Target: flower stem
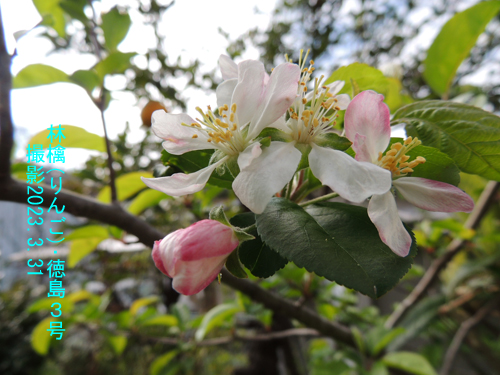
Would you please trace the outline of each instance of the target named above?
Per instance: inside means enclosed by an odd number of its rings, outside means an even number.
[[[335,193],[331,193],[326,195],[313,199],[299,204],[299,206],[303,207],[313,204],[331,199],[339,196],[339,194]]]

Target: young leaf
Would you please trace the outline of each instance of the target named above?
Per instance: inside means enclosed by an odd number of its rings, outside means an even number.
[[[394,114],[392,125],[406,124],[406,131],[409,136],[418,137],[424,145],[434,147],[451,157],[459,168],[466,173],[477,174],[488,179],[500,181],[500,117],[477,108],[463,104],[446,101],[421,101],[403,107]]]
[[[136,195],[138,196],[133,199],[127,210],[132,214],[137,215],[141,213],[146,209],[150,207],[154,206],[164,199],[171,199],[171,197],[163,193],[152,189],[148,189]]]
[[[142,322],[141,321],[141,326],[145,326],[160,325],[169,327],[173,326],[177,326],[179,324],[178,320],[175,316],[171,315],[160,315],[148,319]]]
[[[339,203],[322,203],[308,206],[306,210],[294,203],[282,198],[273,198],[262,215],[257,215],[257,225],[258,233],[268,246],[297,265],[337,283],[356,290],[373,298],[378,298],[394,287],[409,269],[416,253],[416,246],[413,234],[409,232],[413,239],[409,257],[402,258],[396,255],[381,241],[377,230],[370,220],[366,208]]]
[[[33,64],[25,67],[12,79],[12,88],[16,89],[33,87],[60,82],[71,82],[67,74],[60,70],[51,66],[40,64]]]
[[[479,36],[485,29],[490,20],[500,11],[500,1],[483,1],[455,15],[445,24],[429,49],[427,56],[424,62],[424,71],[423,75],[428,84],[437,94],[442,95],[447,93],[457,70],[461,63],[466,58]]]
[[[64,140],[64,148],[82,148],[92,150],[96,150],[102,152],[106,151],[104,138],[95,134],[87,132],[85,129],[75,126],[69,125],[60,125],[64,129],[63,134],[67,137]],[[28,144],[41,144],[44,149],[48,148],[50,144],[49,132],[48,128],[38,133],[29,140]],[[55,124],[54,128],[58,128]]]
[[[94,68],[102,82],[105,76],[109,74],[120,74],[124,72],[130,65],[130,58],[136,55],[136,53],[124,53],[116,51],[111,53],[103,60],[97,63]]]
[[[433,368],[426,358],[419,354],[410,352],[393,352],[385,355],[382,361],[386,366],[394,368],[405,371],[411,374],[420,375],[437,375],[436,371]]]
[[[158,375],[162,374],[165,367],[170,364],[172,360],[176,357],[179,352],[178,350],[172,350],[163,355],[156,358],[151,364],[149,372],[150,375]]]
[[[101,27],[103,31],[105,40],[105,44],[107,48],[111,51],[115,51],[119,43],[124,39],[127,34],[131,24],[131,20],[129,15],[125,13],[120,13],[118,9],[115,7],[107,13],[102,16],[102,22]]]
[[[237,250],[234,250],[229,256],[226,261],[225,265],[228,271],[233,275],[238,278],[248,278],[248,276],[243,267],[239,259]]]
[[[43,320],[36,325],[32,333],[31,338],[31,343],[32,347],[38,354],[42,355],[46,355],[48,352],[51,340],[50,331],[47,331],[47,329],[50,329],[50,323],[57,320],[53,318],[49,317]]]
[[[142,307],[155,303],[160,299],[156,296],[153,296],[149,297],[141,298],[139,299],[134,301],[131,306],[129,310],[130,310],[131,315],[136,316],[139,311]]]
[[[207,312],[195,334],[196,341],[201,341],[206,335],[209,332],[214,328],[221,325],[228,320],[238,312],[242,311],[242,307],[238,304],[234,303],[228,303],[224,304],[218,305]]]
[[[89,93],[93,91],[96,87],[100,85],[101,81],[100,78],[94,70],[77,70],[68,78],[75,83],[84,88]]]
[[[277,271],[285,266],[288,262],[286,259],[263,243],[262,239],[258,236],[256,227],[248,232],[255,237],[255,239],[241,243],[238,249],[238,253],[240,260],[246,268],[248,268],[253,275],[258,277],[265,278],[272,276]],[[252,213],[244,213],[239,215],[234,216],[230,221],[232,225],[242,228],[252,226],[255,222],[255,215]]]
[[[65,21],[63,9],[59,6],[60,0],[33,0],[33,3],[42,17],[43,19],[42,24],[52,27],[56,31],[60,37],[66,37],[65,28],[66,24]]]
[[[75,266],[82,259],[94,251],[101,242],[109,236],[104,237],[94,237],[78,239],[72,241],[71,244],[67,262],[68,267],[71,268]]]
[[[126,347],[127,343],[127,337],[125,336],[119,335],[113,336],[111,335],[106,338],[116,354],[118,355],[122,354],[122,353]]]
[[[147,187],[142,181],[140,177],[150,178],[154,176],[148,172],[131,172],[121,176],[116,179],[117,197],[120,202],[132,196]],[[111,203],[110,186],[105,186],[99,193],[97,197],[98,200],[105,203]]]

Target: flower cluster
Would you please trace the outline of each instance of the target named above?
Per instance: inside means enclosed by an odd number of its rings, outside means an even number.
[[[261,214],[273,196],[292,187],[294,179],[306,168],[323,184],[348,201],[360,203],[368,199],[368,215],[378,231],[381,239],[393,252],[403,257],[409,255],[412,239],[399,218],[394,193],[396,189],[409,202],[422,209],[441,212],[472,211],[473,200],[456,186],[410,175],[426,159],[421,156],[411,159],[407,153],[421,143],[418,139],[410,137],[402,143],[393,143],[390,148],[390,113],[383,96],[372,91],[361,92],[351,100],[347,94],[339,94],[345,83],[340,81],[324,84],[324,77],[313,79],[314,63],[312,59],[306,67],[307,54],[301,53],[298,65],[289,61],[278,66],[268,76],[261,62],[249,60],[236,64],[226,56],[221,56],[219,63],[224,81],[217,88],[217,110],[196,108],[200,117],[194,119],[185,114],[169,114],[161,110],[154,112],[152,118],[152,131],[164,140],[163,146],[167,152],[177,155],[196,150],[215,150],[208,166],[191,174],[177,173],[167,177],[142,179],[148,186],[172,196],[186,195],[202,190],[214,171],[229,171],[234,177],[232,187],[237,197],[254,213]],[[184,294],[193,294],[203,289],[216,277],[230,253],[236,249],[239,242],[232,227],[213,220],[203,220],[186,229],[179,230],[156,242],[153,251],[153,258],[159,270],[174,279],[173,288]],[[335,146],[331,139],[340,138],[335,131],[337,112],[346,109],[344,122],[345,136],[352,144],[355,158]]]

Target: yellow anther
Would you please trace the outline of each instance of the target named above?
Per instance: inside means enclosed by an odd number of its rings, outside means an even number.
[[[236,124],[233,124],[232,128],[230,129],[233,131],[237,130],[237,128]]]
[[[387,151],[386,156],[392,156],[396,155],[398,151],[394,149],[390,149],[392,150]]]
[[[307,99],[305,98],[303,98],[302,101],[303,104],[306,104],[307,103]]]
[[[406,155],[404,155],[400,157],[400,161],[403,162],[405,162],[410,159],[410,156]]]
[[[192,135],[193,140],[194,139],[199,137],[197,136],[199,135],[196,134]]]
[[[402,173],[412,173],[413,171],[413,169],[408,167],[406,168],[405,168],[399,171]]]
[[[310,61],[310,65],[314,65],[314,61],[311,59]]]
[[[314,118],[313,121],[313,126],[316,127],[319,125],[319,122],[317,118]]]
[[[412,143],[413,140],[411,136],[407,138],[404,142],[405,145],[410,145],[408,144]]]
[[[307,92],[307,87],[304,86],[303,91],[306,92]]]
[[[341,110],[340,107],[336,106],[333,108],[337,111]]]
[[[206,140],[208,141],[206,142],[212,142],[212,139],[210,138]]]
[[[313,67],[311,67],[308,71],[309,74],[313,74],[311,73],[316,69]]]
[[[237,107],[236,103],[233,103],[231,107],[231,112],[234,113],[236,112]]]
[[[210,110],[211,112],[211,106],[209,105],[207,107],[209,112]]]
[[[403,149],[403,145],[400,143],[396,143],[392,145],[391,148],[392,149],[397,150],[397,151],[401,150],[402,147]]]
[[[379,152],[378,161],[381,161],[383,156],[383,153],[381,152]]]
[[[230,118],[229,118],[232,123],[234,123],[234,113],[231,113],[230,116]]]

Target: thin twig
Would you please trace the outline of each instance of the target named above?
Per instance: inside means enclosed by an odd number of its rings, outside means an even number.
[[[408,310],[412,306],[422,298],[424,294],[430,287],[437,278],[440,271],[445,267],[462,248],[467,241],[463,239],[454,239],[448,246],[445,253],[440,257],[434,260],[420,281],[413,290],[400,304],[388,319],[384,325],[388,328],[392,328],[398,323]],[[490,203],[493,199],[500,185],[500,183],[495,181],[490,181],[486,186],[474,208],[464,224],[464,228],[469,229],[476,229],[490,207]]]
[[[0,180],[6,180],[10,179],[11,162],[10,159],[13,146],[13,128],[11,114],[10,92],[12,84],[11,71],[10,73],[11,61],[11,57],[7,52],[1,13],[0,11],[0,130]]]
[[[448,375],[451,368],[456,355],[459,349],[461,344],[471,329],[487,316],[490,311],[497,305],[499,299],[494,299],[485,305],[480,309],[471,317],[466,320],[461,324],[454,337],[447,351],[444,359],[442,368],[439,375]]]

